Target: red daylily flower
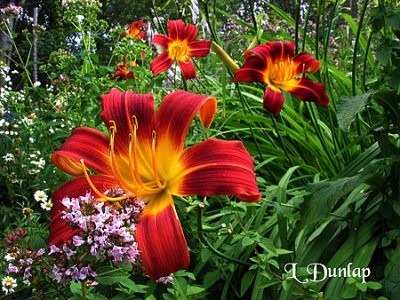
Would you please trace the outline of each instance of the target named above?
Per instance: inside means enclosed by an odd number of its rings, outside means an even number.
[[[294,55],[294,42],[270,42],[246,51],[244,56],[246,61],[242,67],[234,73],[234,82],[261,82],[268,85],[265,92],[263,106],[267,110],[278,116],[284,102],[284,97],[281,90],[285,90],[294,96],[304,101],[309,101],[316,102],[323,105],[329,105],[329,100],[324,88],[323,84],[316,82],[304,77],[305,73],[314,73],[319,69],[320,63],[313,57],[306,53],[301,53]]]
[[[131,23],[128,27],[128,28],[127,32],[121,35],[120,38],[125,38],[123,37],[129,36],[133,38],[134,39],[145,39],[146,35],[145,31],[143,31],[141,30],[148,27],[148,24],[144,22],[141,20],[138,21],[135,21]]]
[[[183,20],[179,20],[175,21],[168,21],[168,36],[158,34],[153,37],[152,44],[158,45],[167,50],[155,58],[150,67],[154,75],[156,75],[167,70],[173,63],[176,60],[181,68],[184,79],[190,79],[196,76],[194,65],[190,57],[206,57],[210,51],[211,44],[211,40],[195,40],[198,33],[198,27],[191,24],[185,26]]]
[[[137,66],[136,62],[132,61],[131,62],[123,64],[118,64],[116,70],[115,69],[113,76],[110,78],[113,80],[118,78],[121,79],[130,79],[134,78],[134,76],[133,71],[128,68],[131,66]]]
[[[177,216],[172,195],[185,196],[195,194],[206,196],[223,195],[235,195],[238,199],[248,202],[258,201],[261,197],[255,180],[253,160],[240,141],[227,141],[211,138],[191,147],[184,149],[185,138],[191,123],[197,112],[203,125],[206,129],[211,125],[216,109],[216,99],[183,91],[174,92],[165,97],[155,113],[154,108],[154,100],[151,94],[142,95],[129,92],[121,92],[113,88],[109,94],[104,95],[102,99],[103,109],[101,115],[109,130],[109,136],[90,128],[83,127],[74,130],[70,137],[52,157],[53,163],[64,172],[77,177],[69,181],[54,192],[52,197],[54,203],[50,228],[49,244],[65,243],[76,233],[61,218],[63,208],[61,201],[64,197],[76,197],[89,191],[101,201],[113,201],[135,196],[140,197],[146,203],[146,207],[141,214],[135,235],[146,273],[154,280],[188,266],[189,261],[188,247]],[[105,190],[119,185],[127,194],[116,199],[103,194]],[[86,169],[92,170],[96,175],[90,175]]]

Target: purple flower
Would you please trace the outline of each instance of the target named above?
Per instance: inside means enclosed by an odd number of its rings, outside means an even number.
[[[37,251],[37,256],[41,256],[46,252],[44,248],[42,248]]]
[[[113,262],[121,262],[124,252],[124,248],[119,246],[116,246],[114,245],[113,249],[110,251],[109,256],[113,257]]]
[[[7,273],[15,273],[15,274],[19,272],[19,268],[16,266],[15,266],[11,263],[10,262],[7,269]]]
[[[72,256],[76,254],[76,251],[74,251],[69,248],[65,245],[63,245],[63,250],[67,257],[67,259],[71,259]]]
[[[97,275],[91,268],[90,266],[86,267],[82,267],[80,271],[79,280],[84,280],[90,277],[95,278]]]
[[[80,272],[78,268],[77,268],[76,265],[73,266],[65,271],[65,275],[71,276],[71,277],[74,281],[78,281],[79,280]]]
[[[24,271],[23,280],[26,280],[30,278],[31,276],[32,278],[31,270],[30,266],[29,268],[28,266]]]
[[[85,242],[85,241],[81,236],[77,235],[75,236],[73,236],[72,241],[73,245],[76,247],[78,247],[86,243]]]
[[[52,255],[51,254],[60,252],[60,250],[57,246],[53,245],[51,245],[50,248],[50,253],[49,251],[48,255]]]

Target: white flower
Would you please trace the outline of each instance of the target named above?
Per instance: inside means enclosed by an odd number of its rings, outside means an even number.
[[[82,15],[78,15],[76,16],[77,18],[79,23],[82,23],[84,21],[85,17]]]
[[[14,288],[17,287],[16,281],[17,280],[9,276],[7,276],[3,278],[1,284],[2,282],[2,290],[4,291],[6,295],[10,292],[14,292]]]
[[[31,284],[29,280],[23,280],[23,283],[28,286],[32,285]]]
[[[11,252],[9,254],[8,252],[4,258],[7,262],[14,260],[15,260],[15,253]]]
[[[49,201],[43,202],[40,204],[42,209],[47,210],[45,211],[50,211],[53,205],[53,204],[50,199]]]
[[[7,153],[7,154],[3,156],[3,158],[6,162],[10,162],[14,161],[14,155],[11,153]]]
[[[39,202],[39,201],[44,202],[46,202],[48,200],[48,196],[45,192],[41,190],[36,190],[38,191],[35,191],[34,195],[34,199]]]
[[[34,88],[35,87],[39,87],[41,84],[41,82],[37,81],[33,83]]]

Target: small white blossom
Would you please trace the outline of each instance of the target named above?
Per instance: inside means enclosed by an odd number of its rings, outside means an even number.
[[[9,254],[8,252],[4,258],[7,262],[14,260],[15,260],[15,253],[11,252]]]
[[[3,158],[6,162],[10,162],[14,161],[14,155],[11,153],[7,153],[7,154],[3,156]]]
[[[5,293],[6,295],[11,292],[11,293],[14,292],[14,288],[17,287],[16,279],[13,278],[9,276],[7,276],[3,278],[1,284],[2,282],[2,289]]]
[[[45,211],[50,211],[53,205],[53,204],[50,199],[49,201],[43,202],[40,204],[42,209],[47,210]]]
[[[35,87],[39,87],[41,84],[41,82],[37,81],[33,83],[34,88]]]
[[[34,195],[34,199],[38,202],[46,202],[48,199],[48,195],[42,190],[38,190],[36,191],[35,191]]]

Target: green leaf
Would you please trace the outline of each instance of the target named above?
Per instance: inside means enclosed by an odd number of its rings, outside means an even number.
[[[206,262],[208,261],[212,254],[213,253],[209,250],[205,248],[201,249],[200,255],[201,257],[201,261],[205,263]]]
[[[386,66],[387,65],[392,54],[392,48],[384,44],[382,44],[376,49],[377,53],[376,53],[378,61],[384,66]]]
[[[386,295],[390,296],[389,299],[397,299],[400,294],[400,244],[398,244],[385,268],[384,273],[384,280],[383,285]]]
[[[254,279],[257,272],[255,271],[247,271],[242,278],[240,292],[240,296],[243,297],[243,296],[249,288],[251,285]]]
[[[95,278],[97,279],[95,280],[102,284],[108,285],[112,285],[116,283],[118,283],[125,280],[129,280],[129,274],[123,270],[118,269],[109,267],[102,267],[97,270],[97,273],[101,275]],[[100,274],[105,273],[106,275],[101,276],[103,275]]]
[[[382,284],[378,282],[372,281],[371,281],[367,282],[367,284],[368,288],[374,290],[378,290],[382,288]]]
[[[188,296],[197,294],[201,293],[205,291],[205,288],[198,286],[188,286],[187,288],[186,295]]]
[[[370,95],[369,93],[357,95],[353,97],[344,96],[340,97],[340,101],[337,110],[337,118],[339,126],[343,131],[348,131],[351,124],[354,121],[357,114],[367,103],[369,99]]]
[[[136,293],[146,293],[146,289],[149,288],[145,285],[143,285],[137,284],[129,278],[126,278],[121,281],[120,282],[121,285],[127,288],[133,292]]]
[[[32,250],[37,251],[42,248],[45,249],[47,248],[47,243],[42,239],[40,235],[35,233],[32,237],[31,240],[31,244]]]
[[[308,189],[312,195],[311,199],[304,202],[302,209],[304,214],[300,224],[311,226],[323,219],[329,214],[339,199],[356,188],[362,181],[359,176],[354,176],[352,177],[342,178],[337,180],[312,184],[308,184]]]
[[[254,244],[254,240],[251,238],[247,236],[245,236],[242,240],[242,246],[245,247],[250,246],[250,245]]]
[[[360,291],[365,292],[367,291],[368,287],[367,283],[362,283],[358,282],[357,281],[356,286]]]
[[[357,289],[353,287],[349,287],[351,288],[347,288],[344,292],[343,295],[342,295],[344,299],[354,299],[356,297],[357,293]]]
[[[81,295],[82,293],[81,283],[79,282],[73,282],[75,281],[71,282],[70,287],[71,292],[76,295]]]

